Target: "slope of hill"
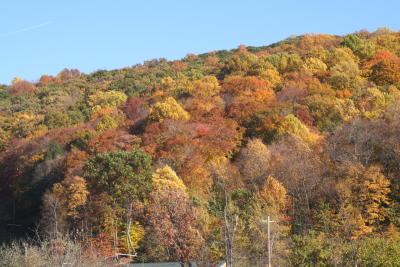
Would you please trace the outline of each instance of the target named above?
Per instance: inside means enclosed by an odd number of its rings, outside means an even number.
[[[55,77],[46,75],[33,83],[16,78],[10,86],[0,86],[0,218],[3,239],[32,233],[35,228],[41,236],[53,242],[68,234],[85,248],[94,248],[106,257],[116,253],[137,253],[139,261],[182,261],[196,260],[215,261],[223,258],[246,265],[262,265],[267,259],[267,233],[264,221],[267,216],[273,217],[274,261],[276,265],[297,265],[306,264],[339,265],[358,260],[361,265],[382,265],[400,259],[399,226],[400,114],[400,34],[383,28],[371,33],[362,31],[344,36],[321,34],[308,34],[287,39],[273,45],[261,47],[240,47],[234,50],[187,56],[181,60],[170,61],[159,59],[113,71],[97,71],[88,75],[66,68]]]

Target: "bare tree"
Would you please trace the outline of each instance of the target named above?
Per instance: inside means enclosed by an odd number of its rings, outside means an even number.
[[[40,226],[42,234],[51,240],[57,239],[63,232],[65,227],[65,221],[61,213],[61,204],[59,199],[52,192],[48,191],[44,195],[43,199],[42,216],[41,214]]]

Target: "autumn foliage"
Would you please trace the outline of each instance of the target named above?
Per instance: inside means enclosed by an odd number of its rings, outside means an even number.
[[[135,261],[178,261],[183,264],[195,260],[211,266],[221,259],[238,266],[267,266],[268,233],[265,221],[268,216],[274,221],[270,229],[274,243],[273,266],[345,266],[350,262],[365,266],[388,266],[400,257],[399,233],[400,221],[400,182],[400,34],[386,28],[372,32],[362,31],[347,35],[309,34],[291,37],[272,45],[260,47],[241,46],[235,49],[188,56],[180,60],[155,59],[134,66],[112,71],[100,70],[87,75],[77,70],[64,69],[57,76],[43,75],[36,83],[15,78],[10,85],[0,85],[0,224],[6,226],[7,235],[0,226],[0,235],[15,238],[21,235],[31,235],[33,228],[43,238],[58,245],[64,236],[69,235],[86,249],[93,249],[110,258],[118,254],[136,254]],[[387,261],[368,258],[379,250]]]

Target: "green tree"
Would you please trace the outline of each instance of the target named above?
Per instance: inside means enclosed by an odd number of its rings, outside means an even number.
[[[353,61],[341,61],[333,66],[331,70],[332,72],[330,80],[330,84],[331,84],[333,88],[340,90],[348,89],[354,94],[359,94],[359,89],[362,85],[363,79],[361,78],[359,69],[357,64]]]
[[[288,72],[298,71],[302,68],[303,62],[300,56],[300,55],[295,53],[291,54],[285,52],[283,53],[278,53],[268,56],[267,60],[281,73]]]
[[[362,45],[363,41],[362,39],[361,39],[357,36],[353,34],[352,34],[345,36],[342,42],[341,41],[341,45],[350,48],[353,52],[355,51]]]
[[[124,203],[125,201],[140,200],[144,200],[151,189],[152,178],[151,169],[152,161],[150,155],[140,150],[136,149],[130,152],[124,151],[115,151],[102,153],[98,154],[87,162],[85,166],[85,177],[94,190],[99,190],[107,192],[117,203]]]
[[[337,125],[343,122],[349,121],[360,113],[356,108],[353,101],[346,99],[339,99],[334,97],[317,95],[313,95],[306,98],[305,101],[310,111],[312,117],[314,118],[315,124],[320,130],[330,130],[334,129]]]
[[[47,150],[44,155],[44,159],[47,160],[53,159],[63,154],[63,150],[62,148],[56,140],[52,140]]]
[[[68,115],[67,113],[59,111],[51,111],[45,114],[44,122],[49,129],[62,128],[67,127],[71,124],[71,120]]]

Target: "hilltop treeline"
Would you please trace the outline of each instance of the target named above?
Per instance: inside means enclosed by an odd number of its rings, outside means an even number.
[[[94,248],[107,258],[117,253],[135,254],[138,261],[197,261],[211,262],[226,259],[228,264],[261,265],[267,261],[267,215],[272,219],[273,263],[277,265],[343,265],[355,263],[371,266],[398,266],[400,257],[399,228],[400,197],[400,33],[383,28],[373,32],[362,31],[343,36],[309,34],[293,37],[269,46],[255,47],[240,46],[236,49],[197,55],[191,54],[181,60],[170,61],[159,59],[113,71],[100,70],[90,74],[65,69],[56,76],[43,75],[36,83],[15,78],[10,85],[0,86],[0,207],[3,240],[36,233],[53,244],[67,235],[74,238],[84,248]]]

